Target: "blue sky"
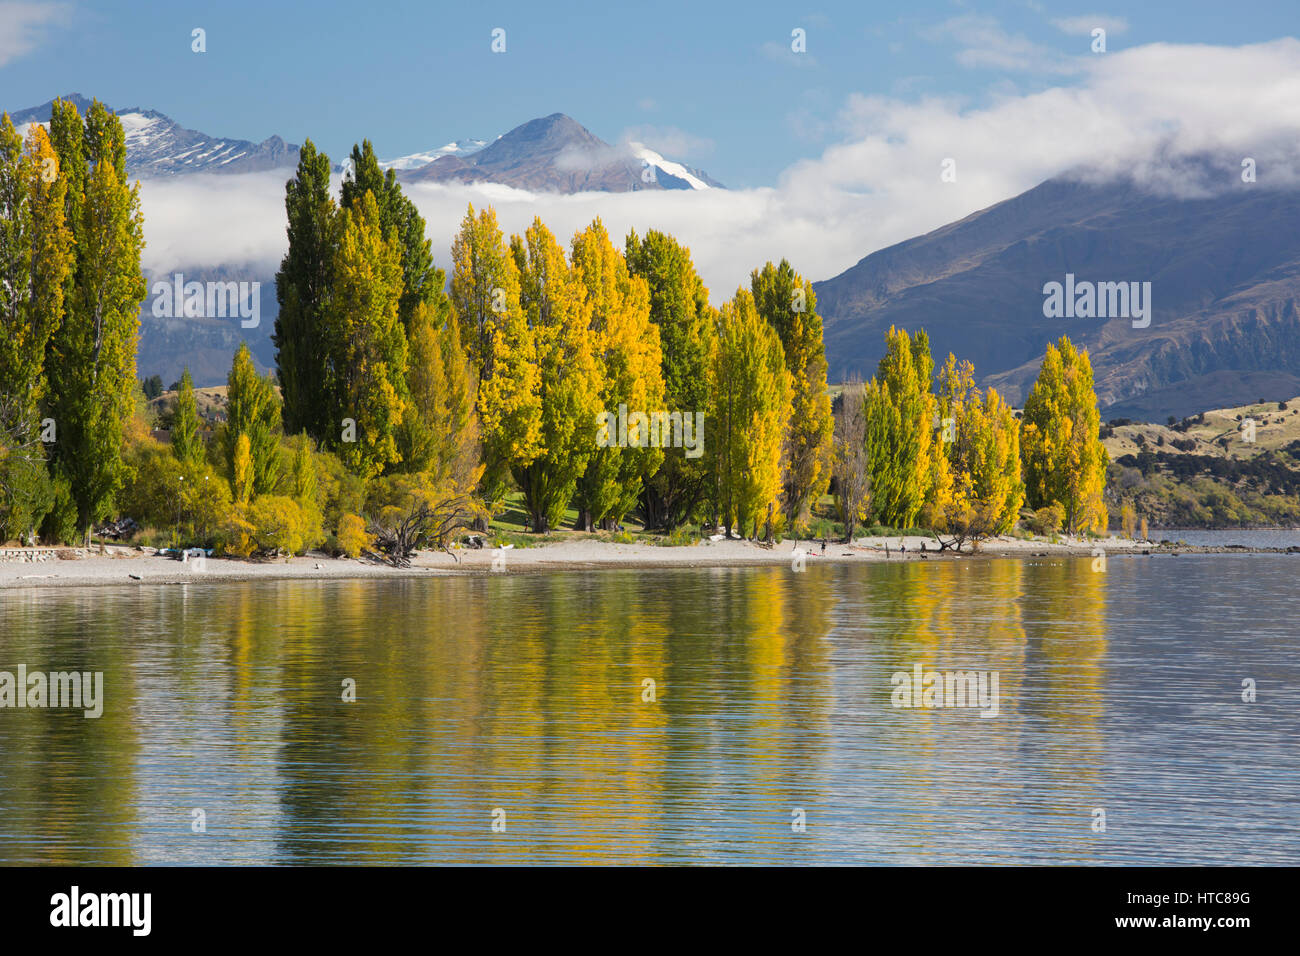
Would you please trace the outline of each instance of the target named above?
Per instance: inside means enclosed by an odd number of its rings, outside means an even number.
[[[1237,46],[1293,35],[1300,20],[1294,3],[1149,2],[1105,5],[1023,2],[788,3],[486,4],[317,2],[294,4],[224,0],[218,3],[134,2],[16,3],[0,0],[0,108],[20,109],[75,90],[117,106],[149,106],[208,134],[258,140],[275,133],[294,143],[308,136],[336,157],[362,136],[372,138],[381,157],[396,157],[464,137],[491,138],[533,117],[564,111],[610,142],[630,133],[669,156],[700,166],[732,188],[775,185],[784,169],[849,137],[842,114],[853,93],[908,102],[939,96],[970,109],[1080,81],[1070,59],[1090,55],[1087,22],[1109,24],[1108,51],[1159,43]],[[807,54],[790,54],[791,30],[806,30]],[[206,29],[207,53],[191,53],[190,30]],[[491,53],[491,30],[506,29],[506,54]]]

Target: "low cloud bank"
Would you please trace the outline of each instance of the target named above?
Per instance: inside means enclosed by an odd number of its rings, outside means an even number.
[[[437,265],[448,267],[450,244],[469,203],[495,206],[506,233],[523,231],[536,215],[563,241],[598,215],[616,238],[652,227],[672,233],[689,247],[715,302],[725,299],[765,260],[787,258],[809,279],[831,278],[874,250],[919,235],[1024,191],[1055,174],[1085,178],[1126,176],[1150,190],[1193,198],[1240,186],[1241,160],[1254,159],[1258,188],[1293,188],[1300,183],[1293,160],[1300,135],[1300,41],[1290,38],[1244,47],[1153,44],[1082,60],[1077,84],[1003,98],[975,110],[956,100],[851,96],[838,117],[843,142],[786,170],[774,188],[558,195],[533,193],[494,185],[415,184],[404,187],[425,216]],[[145,182],[146,268],[153,273],[220,266],[262,277],[274,272],[285,249],[284,183],[289,170],[234,176],[193,176]],[[946,159],[956,178],[942,179]]]

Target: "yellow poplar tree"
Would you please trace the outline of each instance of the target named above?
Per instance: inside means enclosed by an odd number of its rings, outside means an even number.
[[[708,441],[715,450],[711,456],[716,467],[719,507],[729,537],[734,529],[757,538],[760,522],[765,521],[769,538],[772,532],[774,511],[782,493],[782,458],[792,404],[793,390],[780,337],[757,311],[752,294],[741,287],[732,301],[723,305],[712,355],[710,381],[711,402]]]
[[[542,422],[539,370],[535,360],[533,333],[520,302],[520,272],[499,228],[494,210],[490,207],[476,216],[471,204],[452,247],[453,275],[451,285],[452,308],[459,326],[459,336],[477,380],[477,410],[481,429],[485,470],[479,490],[484,501],[491,508],[504,497],[512,467],[524,467],[540,454]]]
[[[1137,530],[1137,516],[1134,508],[1131,503],[1126,503],[1121,507],[1120,518],[1121,530],[1125,538],[1132,539],[1135,537]]]
[[[248,434],[240,431],[235,441],[231,480],[232,496],[236,504],[247,504],[252,497],[254,472],[251,444]]]
[[[530,328],[541,416],[540,428],[541,448],[530,460],[514,463],[513,472],[535,531],[545,532],[559,525],[595,446],[597,414],[600,396],[600,383],[589,330],[591,309],[581,275],[569,266],[562,249],[548,229],[536,217],[524,236],[512,238],[512,250],[520,276],[520,300]]]
[[[940,528],[951,533],[958,550],[962,542],[1004,533],[1013,527],[1024,497],[1019,448],[1019,423],[1013,411],[992,387],[982,394],[974,385],[974,369],[969,362],[959,363],[951,353],[940,375],[940,413],[951,419],[951,441],[941,445],[949,462],[952,486]]]
[[[338,438],[330,443],[347,465],[364,479],[375,475],[401,460],[395,436],[407,404],[403,397],[407,347],[397,311],[402,291],[401,253],[394,233],[387,238],[381,232],[378,207],[373,195],[367,192],[353,208],[342,211],[343,225],[336,261],[329,319],[329,362],[331,370],[333,421],[339,423]],[[355,435],[347,434],[342,423],[346,418],[355,422]]]
[[[665,391],[659,328],[651,321],[649,287],[645,280],[629,273],[624,256],[616,249],[599,218],[572,238],[572,264],[583,282],[591,309],[591,336],[600,382],[600,408],[615,416],[624,405],[628,413],[664,411]],[[594,447],[585,472],[578,484],[579,528],[589,531],[598,525],[611,528],[636,506],[645,479],[657,472],[665,456],[662,447],[620,447]],[[661,446],[668,443],[667,436],[661,436]]]
[[[1065,335],[1055,344],[1049,343],[1036,381],[1025,403],[1021,436],[1026,494],[1029,506],[1035,510],[1057,503],[1064,511],[1064,526],[1070,532],[1105,532],[1109,520],[1102,499],[1108,455],[1099,438],[1100,418],[1088,352],[1077,349]]]
[[[807,513],[826,491],[830,481],[834,423],[827,385],[827,368],[822,331],[822,321],[816,310],[816,300],[811,283],[800,276],[785,259],[776,267],[771,262],[751,274],[751,287],[757,309],[778,333],[783,345],[787,368],[791,375],[793,391],[791,423],[786,442],[783,501],[787,524],[791,524]]]

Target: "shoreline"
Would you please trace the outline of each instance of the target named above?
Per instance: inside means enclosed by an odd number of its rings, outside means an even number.
[[[334,558],[314,552],[302,557],[255,560],[208,558],[203,570],[145,549],[108,545],[100,549],[5,549],[0,562],[0,591],[65,587],[162,585],[269,580],[361,580],[494,574],[493,562],[504,562],[504,573],[692,568],[794,567],[796,546],[804,552],[804,568],[822,563],[845,564],[915,561],[1092,557],[1098,549],[1110,555],[1150,555],[1274,553],[1300,553],[1300,549],[1278,547],[1165,545],[1113,537],[1099,540],[994,538],[983,542],[979,551],[933,551],[933,538],[905,537],[906,552],[899,551],[900,538],[857,538],[850,544],[828,542],[824,556],[819,542],[785,540],[770,547],[744,540],[705,541],[679,546],[616,543],[588,540],[553,542],[525,548],[457,549],[458,562],[447,552],[420,552],[408,568],[399,568],[371,559]]]

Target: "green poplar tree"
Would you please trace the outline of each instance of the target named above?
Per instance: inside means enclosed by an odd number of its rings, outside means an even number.
[[[51,122],[51,139],[58,154],[59,175],[66,177],[65,213],[74,239],[75,264],[65,289],[63,316],[48,345],[46,367],[50,385],[47,405],[59,431],[52,458],[57,475],[66,482],[78,532],[88,541],[92,523],[106,516],[125,475],[122,452],[125,425],[133,412],[136,386],[135,361],[140,307],[148,289],[140,267],[143,238],[139,185],[127,186],[125,172],[125,137],[120,121],[96,100],[83,122],[73,104],[56,101]]]
[[[187,366],[183,371],[171,431],[171,446],[174,457],[183,465],[198,466],[204,460],[204,447],[199,433],[200,424],[193,381]]]
[[[400,252],[402,275],[402,293],[399,301],[398,314],[403,327],[407,328],[419,303],[438,305],[438,300],[444,296],[445,274],[434,266],[430,242],[426,237],[426,224],[409,198],[404,195],[393,169],[382,171],[370,141],[365,139],[360,146],[354,145],[350,157],[352,174],[344,177],[341,192],[341,207],[354,210],[364,193],[369,192],[374,196],[378,209],[380,228],[385,238],[396,243]]]
[[[288,248],[275,279],[279,310],[272,338],[277,350],[275,358],[284,407],[284,428],[291,433],[306,432],[320,441],[338,430],[338,423],[327,420],[330,410],[326,398],[331,386],[325,333],[327,311],[333,284],[333,266],[338,239],[339,213],[330,192],[330,159],[308,139],[302,147],[295,177],[286,184]]]
[[[246,343],[241,343],[234,358],[228,378],[227,399],[227,420],[222,430],[220,447],[229,473],[232,477],[232,488],[238,501],[243,490],[247,490],[249,498],[274,492],[283,470],[280,450],[281,411],[272,380],[258,374]],[[238,455],[242,438],[247,440],[249,461],[247,474],[242,473]]]
[[[397,311],[403,287],[399,246],[382,233],[377,202],[369,192],[349,209],[345,209],[326,329],[331,388],[328,400],[332,422],[354,421],[356,435],[348,435],[337,425],[329,435],[329,444],[355,473],[366,479],[401,461],[396,436],[403,419],[407,344]]]
[[[650,294],[650,320],[659,328],[667,411],[679,411],[684,416],[709,408],[708,376],[717,316],[708,303],[708,292],[696,273],[688,250],[667,234],[651,229],[642,239],[630,231],[624,248],[629,272],[646,280]],[[660,470],[646,483],[645,508],[648,526],[668,531],[695,518],[713,486],[711,467],[704,458],[687,459],[683,448],[667,448]]]
[[[58,160],[44,128],[36,123],[30,127],[25,149],[7,113],[0,117],[0,538],[29,536],[54,501],[38,432],[37,413],[47,388],[43,367],[48,342],[62,315],[64,290],[73,266],[72,235],[65,218],[66,180],[58,176]]]
[[[933,367],[927,336],[922,330],[913,338],[905,331],[891,327],[886,337],[887,349],[879,364],[877,374],[866,387],[868,470],[871,484],[873,510],[881,524],[901,529],[912,528],[929,498],[933,482],[933,455],[935,451],[934,416],[935,402],[929,385]]]

